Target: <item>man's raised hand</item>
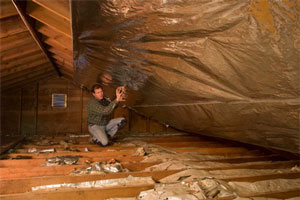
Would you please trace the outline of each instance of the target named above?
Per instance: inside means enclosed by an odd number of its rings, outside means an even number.
[[[126,91],[125,86],[121,86],[117,88],[116,91],[116,99],[118,102],[123,101],[127,100],[126,99]]]

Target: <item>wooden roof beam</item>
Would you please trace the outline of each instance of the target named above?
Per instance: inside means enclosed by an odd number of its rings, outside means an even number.
[[[29,22],[28,18],[24,9],[21,5],[20,2],[22,0],[12,0],[12,2],[16,8],[24,23],[28,29],[31,34],[33,38],[41,49],[43,53],[44,53],[46,57],[49,61],[57,73],[59,77],[60,76],[62,75],[58,68],[55,64],[51,58],[49,54],[46,50],[46,49],[43,45],[43,44],[40,40],[35,30]]]
[[[70,21],[70,15],[69,0],[50,0],[52,1],[46,0],[32,0],[36,3],[48,10],[65,19],[69,21]]]
[[[67,60],[72,61],[73,59],[72,54],[68,54],[65,52],[55,48],[54,47],[50,47],[49,49],[48,47],[48,51],[49,51],[54,54],[66,59]]]
[[[46,36],[51,37],[49,38],[54,38],[59,42],[65,44],[63,45],[67,44],[68,46],[72,46],[72,38],[70,38],[61,33],[53,28],[38,21],[37,21],[35,25],[36,30]]]
[[[10,61],[19,57],[27,56],[32,54],[35,53],[40,52],[40,48],[34,43],[31,43],[29,44],[8,50],[4,52],[0,55],[1,63],[9,62]]]
[[[33,18],[49,26],[58,31],[66,36],[70,38],[72,38],[71,32],[71,28],[70,21],[67,20],[46,9],[31,1],[28,1],[26,11],[27,9],[27,14],[31,16]]]
[[[1,42],[0,49],[1,52],[14,48],[22,46],[29,44],[33,42],[33,40],[29,32],[27,30],[26,32],[22,32],[17,34],[11,35],[4,38],[1,38]]]
[[[74,70],[72,65],[70,65],[66,63],[64,63],[58,60],[55,60],[55,61],[57,65],[72,71]]]
[[[21,21],[19,16],[15,16],[11,17],[0,20],[0,38],[2,38],[19,33],[28,31],[25,25]]]
[[[50,46],[54,47],[60,50],[66,52],[64,53],[68,54],[72,55],[72,45],[68,45],[68,44],[61,43],[57,40],[52,38],[46,38],[48,39],[44,39],[43,42]]]
[[[51,67],[51,66],[47,59],[45,58],[37,60],[33,61],[35,62],[28,63],[10,68],[5,69],[0,71],[0,77],[2,78],[9,75],[19,72],[23,71],[24,70],[33,68],[38,67],[42,66],[40,65],[45,65],[45,64],[49,66],[50,69]]]
[[[73,66],[73,60],[69,60],[61,57],[57,55],[53,55],[53,58],[63,63],[65,63],[69,66]]]
[[[10,1],[0,1],[0,19],[1,19],[13,16],[18,15],[18,13],[15,8]]]
[[[44,53],[43,55],[39,50],[38,52],[34,53],[29,54],[31,55],[19,57],[15,59],[13,59],[7,62],[2,62],[1,65],[1,70],[2,70],[18,66],[32,62],[37,61],[35,60],[45,59]]]

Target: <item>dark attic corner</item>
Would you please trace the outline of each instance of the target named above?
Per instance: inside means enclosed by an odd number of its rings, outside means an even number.
[[[292,0],[258,0],[254,1],[218,0],[199,1],[191,0],[114,0],[0,0],[0,67],[1,110],[0,199],[91,200],[107,199],[112,200],[186,200],[212,199],[229,200],[277,200],[281,199],[300,200],[300,122],[300,68],[299,64],[300,44],[299,32],[300,2]]]

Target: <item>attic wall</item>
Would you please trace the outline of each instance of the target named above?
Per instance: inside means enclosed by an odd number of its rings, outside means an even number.
[[[55,135],[65,133],[79,134],[88,132],[87,127],[87,114],[86,105],[90,98],[90,93],[75,86],[74,86],[72,82],[64,78],[52,78],[47,80],[43,80],[31,85],[15,90],[4,93],[1,97],[1,133],[11,135],[24,135],[28,136],[33,135]],[[112,115],[112,117],[125,117],[128,122],[126,126],[122,131],[141,132],[174,132],[173,128],[167,128],[162,124],[140,115],[126,108],[119,106]],[[51,105],[52,93],[62,93],[67,94],[67,108],[53,108]]]

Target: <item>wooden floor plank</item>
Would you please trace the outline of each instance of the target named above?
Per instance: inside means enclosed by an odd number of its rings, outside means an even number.
[[[277,191],[266,193],[260,193],[248,195],[243,196],[241,196],[246,198],[253,197],[260,197],[271,198],[282,199],[286,199],[295,197],[299,197],[300,200],[300,189],[292,189],[294,190]]]
[[[138,196],[141,191],[145,191],[146,190],[151,189],[155,186],[151,185],[146,185],[148,186],[130,187],[103,189],[79,189],[67,191],[45,192],[34,192],[23,194],[4,195],[0,195],[1,200],[30,200],[34,199],[53,200],[64,200],[69,199],[84,200],[88,199],[89,200],[103,200],[108,198],[121,197],[133,197]]]
[[[73,183],[89,181],[102,180],[108,179],[125,178],[130,175],[136,177],[145,177],[149,176],[153,178],[153,179],[157,181],[163,178],[179,172],[182,170],[170,170],[168,171],[146,172],[132,172],[120,173],[110,174],[92,175],[70,176],[71,175],[64,176],[60,176],[38,177],[25,178],[13,179],[6,179],[0,180],[0,194],[8,194],[30,192],[32,187],[42,185],[58,184],[67,183]],[[12,184],[15,187],[11,187]]]
[[[126,151],[111,151],[93,152],[74,152],[48,153],[42,153],[38,154],[30,153],[13,153],[4,155],[2,156],[6,156],[9,158],[13,158],[20,157],[25,156],[23,157],[29,156],[32,158],[47,158],[57,156],[66,156],[68,155],[73,156],[77,156],[90,157],[90,158],[103,156],[106,157],[122,156],[126,156],[131,155],[135,153],[136,152],[132,150],[128,150]]]
[[[42,165],[46,163],[46,159],[44,158],[37,158],[35,159],[29,159],[9,160],[0,160],[0,168],[15,167],[25,166],[29,167],[37,167]],[[108,161],[112,159],[112,157],[108,156],[102,156],[100,157],[82,157],[78,159],[78,163],[83,163],[88,160],[88,161],[93,162],[97,162]],[[113,158],[118,161],[121,162],[132,162],[141,161],[145,158],[142,156],[114,156]]]
[[[276,156],[272,156],[250,157],[244,157],[230,158],[208,159],[204,159],[200,161],[198,160],[198,162],[211,162],[228,163],[235,164],[239,163],[265,161],[285,161],[279,156],[274,155]],[[36,158],[32,159],[28,159],[8,160],[0,160],[0,168],[10,167],[29,166],[41,166],[41,165],[46,163],[46,159],[44,158]],[[141,161],[145,159],[147,157],[141,156],[115,156],[114,159],[121,162],[130,162]],[[108,156],[102,157],[82,157],[77,161],[82,163],[88,160],[92,162],[107,161],[111,159],[112,158]],[[191,160],[196,162],[197,160]]]
[[[70,174],[73,170],[82,168],[85,165],[80,164],[79,165],[63,166],[51,166],[47,167],[43,166],[29,167],[5,168],[0,168],[0,179],[18,178],[23,177],[51,176],[60,175],[66,175]],[[261,163],[250,163],[234,165],[228,165],[220,167],[210,166],[212,167],[206,167],[205,163],[202,168],[199,161],[199,169],[208,171],[215,170],[219,170],[242,169],[272,169],[287,168],[291,168],[296,165],[299,161],[278,161],[280,162],[268,163],[263,162]],[[132,171],[141,171],[147,168],[155,165],[160,163],[155,162],[149,163],[134,163],[122,163],[124,167]],[[152,171],[159,171],[163,169],[157,170],[149,170]]]
[[[70,176],[59,176],[39,177],[27,178],[13,179],[7,180],[9,179],[0,180],[0,194],[7,194],[22,193],[31,191],[31,188],[35,186],[44,185],[58,184],[67,183],[76,183],[80,182],[100,180],[121,178],[125,178],[130,175],[136,177],[152,177],[156,181],[176,173],[180,172],[182,170],[170,170],[166,171],[146,172],[131,172],[110,174],[94,175]],[[219,179],[225,181],[246,182],[254,182],[264,180],[276,179],[280,178],[289,179],[296,179],[300,177],[300,172],[292,172],[288,173],[272,174],[267,174],[259,176],[230,177],[226,178],[221,178]],[[12,184],[16,187],[11,187]]]

